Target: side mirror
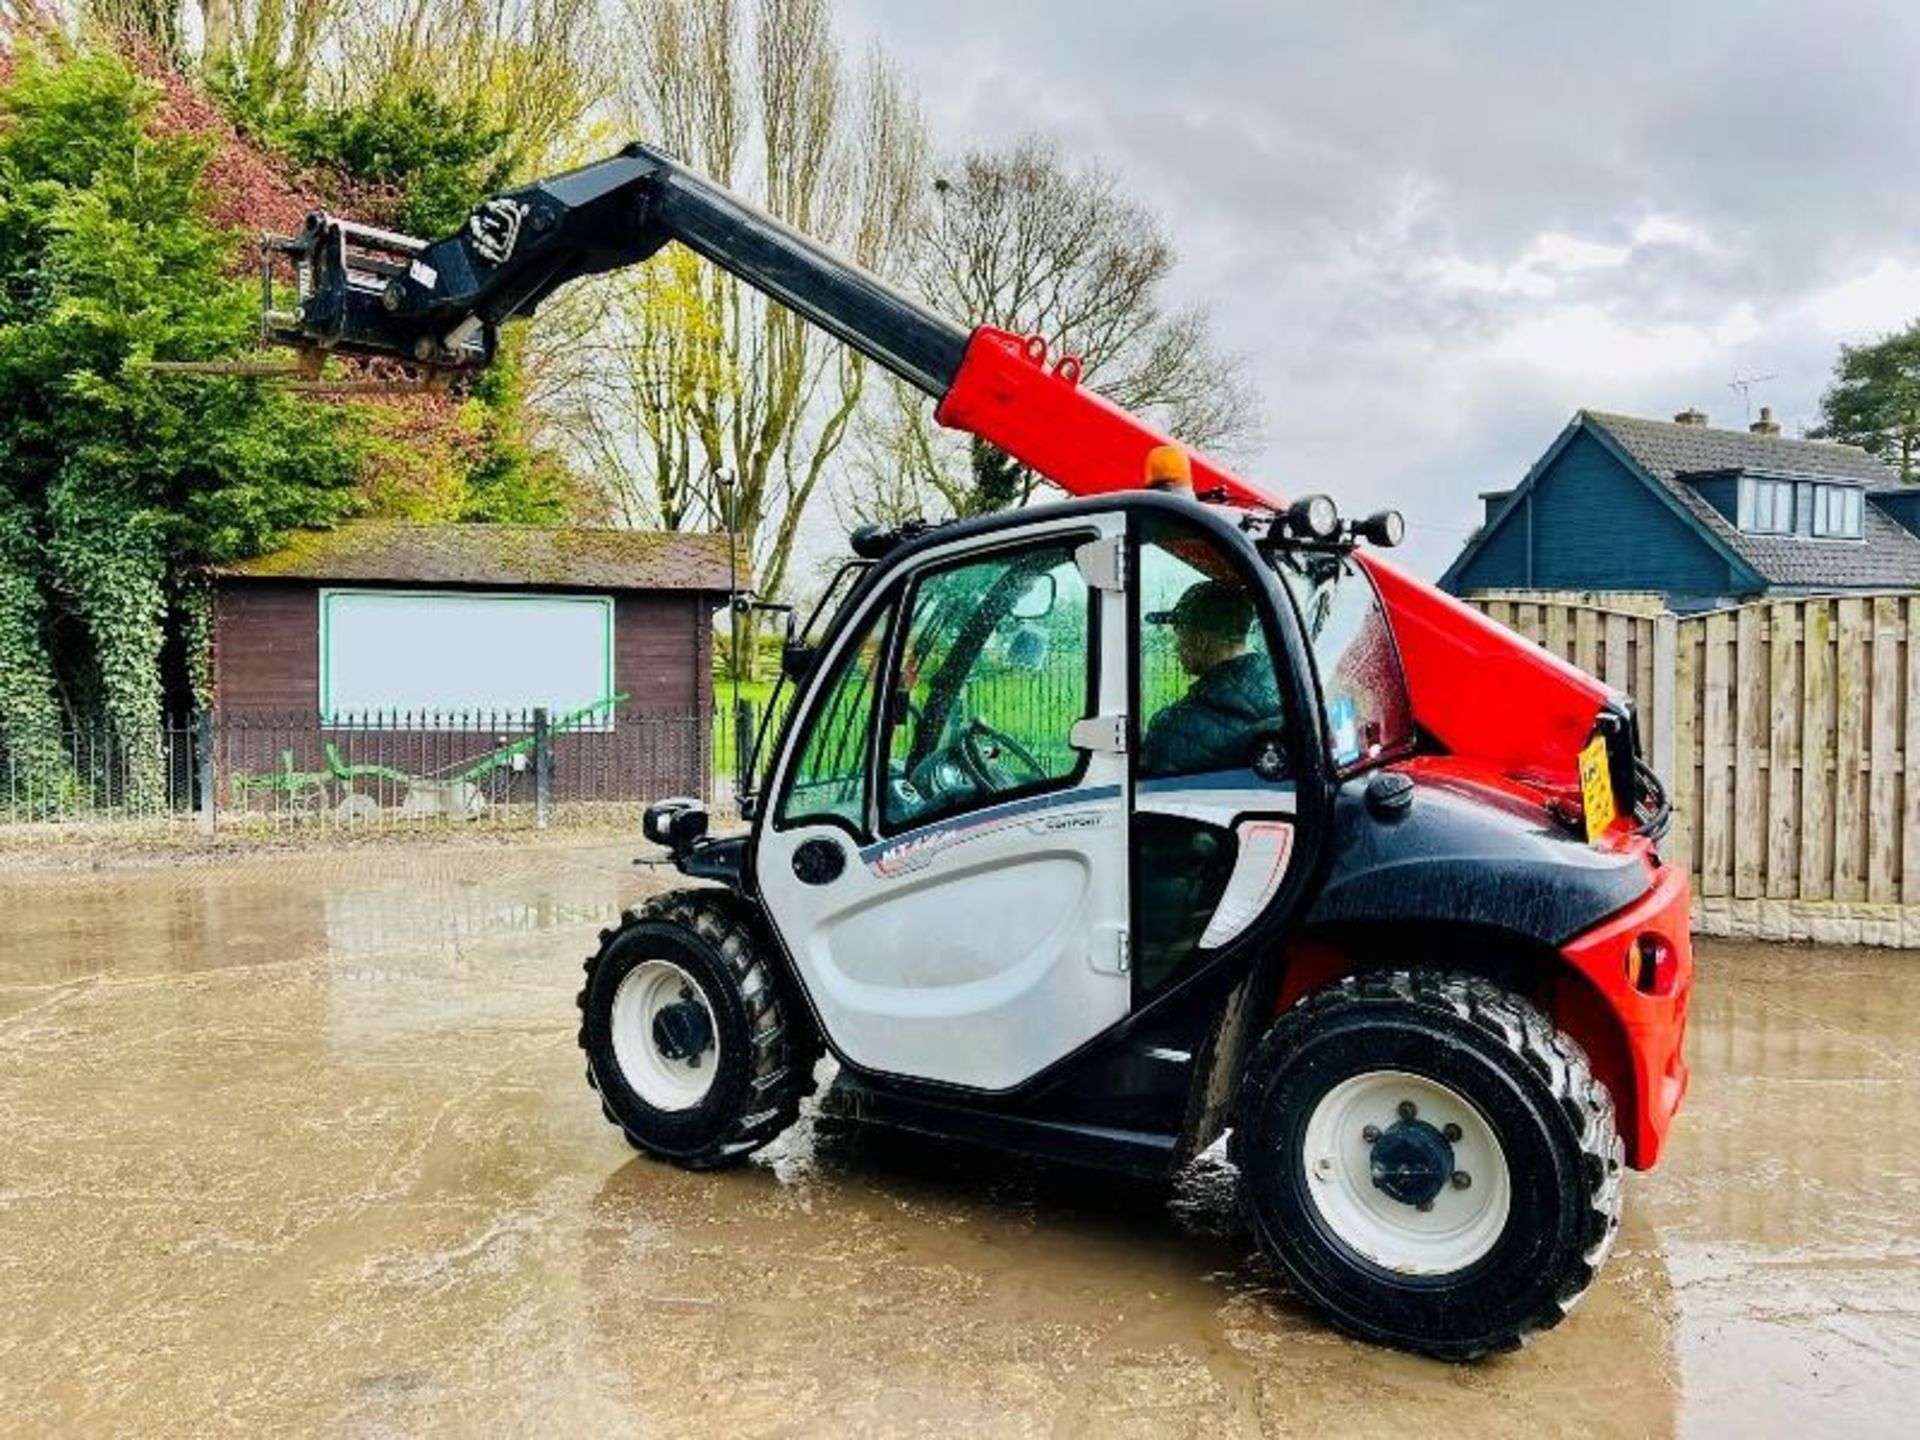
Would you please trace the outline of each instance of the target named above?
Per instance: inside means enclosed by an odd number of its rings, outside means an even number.
[[[649,805],[643,814],[642,829],[647,840],[668,847],[676,856],[690,853],[696,843],[706,835],[708,827],[708,813],[702,801],[692,797],[673,797]]]
[[[1023,621],[1034,621],[1047,617],[1054,607],[1057,595],[1057,587],[1054,575],[1050,572],[1041,572],[1031,578],[1026,588],[1014,600],[1008,612],[1012,618]]]

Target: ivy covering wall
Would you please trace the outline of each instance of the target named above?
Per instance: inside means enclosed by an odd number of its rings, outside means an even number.
[[[197,566],[274,549],[296,527],[325,527],[357,513],[554,523],[570,518],[583,492],[528,439],[518,368],[504,364],[468,392],[400,403],[319,401],[250,378],[156,373],[149,363],[246,357],[257,345],[257,284],[246,271],[253,236],[213,218],[230,208],[207,182],[209,158],[236,138],[195,133],[179,116],[220,112],[181,104],[182,77],[148,78],[106,46],[23,38],[0,75],[0,626],[0,747],[39,796],[77,795],[87,778],[71,773],[61,735],[78,724],[118,735],[134,790],[166,783],[154,730],[164,708],[205,702],[206,600],[193,579]],[[485,149],[498,137],[437,138],[436,126],[461,119],[417,97],[296,119],[277,135],[246,141],[269,164],[319,167],[352,188],[351,163],[373,166],[369,184],[419,196],[434,222],[457,214],[500,175]]]
[[[256,322],[249,288],[226,272],[230,239],[202,218],[199,188],[207,147],[191,138],[149,133],[157,92],[110,53],[47,54],[24,48],[0,94],[0,396],[0,713],[0,739],[43,793],[59,793],[74,781],[62,773],[61,727],[83,717],[127,738],[134,789],[161,784],[160,757],[151,737],[163,703],[160,659],[177,578],[189,565],[270,547],[292,526],[331,523],[355,509],[358,454],[350,416],[241,379],[162,376],[147,362],[233,357],[251,346]]]

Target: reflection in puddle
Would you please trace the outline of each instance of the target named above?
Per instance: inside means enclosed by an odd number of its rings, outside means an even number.
[[[633,1158],[581,1082],[572,999],[596,932],[659,878],[635,873],[619,850],[391,854],[0,883],[0,1269],[0,1385],[18,1427],[45,1431],[255,1428],[658,1431],[697,1425],[717,1433],[1431,1433],[1441,1422],[1474,1434],[1889,1433],[1920,1370],[1920,1162],[1900,1140],[1920,1056],[1920,968],[1910,956],[1705,944],[1692,1028],[1694,1091],[1661,1171],[1631,1181],[1623,1237],[1603,1279],[1569,1322],[1521,1354],[1466,1368],[1437,1365],[1341,1339],[1251,1252],[1225,1162],[1206,1156],[1170,1186],[1143,1185],[807,1117],[751,1165],[697,1176]]]
[[[370,891],[327,897],[324,903],[324,930],[328,949],[346,955],[432,945],[455,946],[468,941],[588,925],[610,925],[620,917],[620,906],[602,901],[569,899],[547,893],[532,901],[495,896],[481,889],[461,890],[457,904],[448,905],[442,897],[409,893],[397,895],[389,891]]]
[[[1629,1224],[1619,1251],[1625,1284],[1601,1288],[1572,1326],[1525,1354],[1464,1370],[1348,1342],[1332,1332],[1253,1251],[1236,1211],[1233,1170],[1210,1154],[1168,1186],[1097,1175],[838,1121],[807,1120],[769,1150],[763,1164],[697,1177],[635,1159],[610,1173],[597,1195],[580,1279],[591,1291],[599,1358],[647,1413],[670,1404],[675,1384],[692,1384],[717,1428],[771,1428],[804,1397],[805,1433],[885,1433],[950,1423],[971,1434],[1038,1420],[1071,1433],[1419,1431],[1436,1406],[1470,1404],[1476,1428],[1517,1432],[1666,1433],[1672,1428],[1675,1387],[1665,1370],[1670,1309],[1661,1258],[1641,1223]],[[766,1385],[738,1384],[742,1368]]]
[[[1655,1219],[1672,1272],[1680,1318],[1676,1337],[1691,1413],[1706,1427],[1735,1431],[1845,1430],[1854,1435],[1894,1433],[1920,1366],[1920,1157],[1896,1141],[1912,1108],[1920,1049],[1920,968],[1909,955],[1783,946],[1703,946],[1701,987],[1692,1010],[1693,1090],[1663,1168],[1630,1193]]]

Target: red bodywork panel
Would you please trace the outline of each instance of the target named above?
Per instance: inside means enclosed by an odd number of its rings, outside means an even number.
[[[1447,753],[1410,762],[1453,770],[1540,804],[1551,796],[1578,805],[1577,759],[1610,692],[1602,683],[1424,582],[1405,575],[1372,553],[1361,553],[1394,628],[1415,723]],[[1563,947],[1564,974],[1544,978],[1541,999],[1561,1027],[1583,1044],[1615,1098],[1630,1165],[1645,1169],[1654,1163],[1688,1080],[1681,1050],[1692,971],[1689,885],[1684,870],[1665,865],[1622,815],[1603,843],[1640,852],[1648,870],[1648,889],[1638,901]],[[1078,384],[1078,362],[1066,357],[1049,368],[1044,341],[984,326],[974,332],[952,385],[937,409],[939,423],[984,438],[1077,497],[1140,488],[1149,451],[1171,439]],[[1278,492],[1238,477],[1217,462],[1190,451],[1195,492],[1239,507],[1280,511],[1287,504]],[[1353,968],[1349,958],[1309,941],[1291,955],[1279,1002],[1284,1005]],[[1629,960],[1645,941],[1664,955],[1652,992],[1638,988]]]
[[[1575,783],[1575,760],[1608,693],[1603,685],[1441,592],[1368,554],[1360,557],[1375,578],[1398,640],[1416,722],[1451,752],[1487,761],[1506,772],[1557,789]],[[978,435],[1033,468],[1075,497],[1139,488],[1148,452],[1170,438],[1077,383],[1077,363],[1066,357],[1049,368],[1043,341],[983,326],[975,331],[953,383],[936,412],[941,425]],[[1244,479],[1197,452],[1191,455],[1194,488],[1201,496],[1218,490],[1231,505],[1280,510],[1287,502],[1275,491]]]
[[[1075,497],[1141,488],[1148,451],[1173,441],[1138,418],[1078,384],[1078,362],[1065,356],[1049,369],[1043,341],[984,326],[975,330],[954,381],[935,412],[940,424],[980,436],[1036,470]],[[1284,509],[1279,495],[1237,477],[1216,462],[1189,450],[1196,493],[1223,490],[1229,503],[1249,507]]]
[[[1404,574],[1370,551],[1355,556],[1372,577],[1391,618],[1417,723],[1452,753],[1487,761],[1514,776],[1556,789],[1577,785],[1576,756],[1591,737],[1597,715],[1611,693],[1601,682],[1438,589]]]
[[[1660,864],[1649,849],[1650,889],[1634,904],[1564,945],[1560,954],[1592,985],[1592,993],[1566,986],[1546,997],[1556,1022],[1584,1045],[1615,1098],[1629,1165],[1641,1170],[1653,1167],[1690,1081],[1683,1050],[1693,969],[1690,935],[1690,884],[1684,868]],[[1648,944],[1658,951],[1658,963],[1648,967],[1651,988],[1643,991],[1634,981],[1627,959]]]

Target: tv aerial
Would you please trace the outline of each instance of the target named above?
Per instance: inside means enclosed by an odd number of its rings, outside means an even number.
[[[1751,393],[1754,387],[1779,378],[1777,373],[1762,374],[1743,376],[1736,374],[1728,383],[1728,388],[1740,395],[1745,411],[1746,423],[1752,424],[1752,398]]]

